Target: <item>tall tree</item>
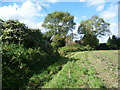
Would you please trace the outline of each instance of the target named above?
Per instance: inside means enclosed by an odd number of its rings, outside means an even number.
[[[52,39],[55,35],[59,34],[59,36],[64,37],[66,37],[69,31],[71,31],[75,28],[74,25],[75,27],[74,16],[71,16],[70,13],[66,12],[64,12],[56,11],[52,13],[47,15],[45,19],[43,24],[41,25],[48,30],[50,31],[46,32],[48,36],[52,37],[49,39]]]
[[[93,46],[94,47],[98,45],[99,41],[97,38],[98,37],[104,36],[110,33],[109,26],[110,25],[107,21],[106,23],[104,19],[97,16],[92,16],[91,18],[85,21],[82,21],[79,26],[78,29],[78,33],[83,35],[82,41],[83,39],[83,44],[86,45],[88,44]]]
[[[85,21],[83,21],[81,22],[79,27],[78,28],[78,33],[81,34],[85,35],[88,34],[95,35],[93,36],[100,37],[110,33],[109,27],[110,23],[106,22],[105,21],[104,19],[97,16],[92,16],[91,18]]]

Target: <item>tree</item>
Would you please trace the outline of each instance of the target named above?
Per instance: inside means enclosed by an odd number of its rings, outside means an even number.
[[[53,38],[53,42],[51,44],[54,48],[55,49],[57,50],[59,46],[60,47],[65,46],[65,38],[59,36],[59,34],[55,35],[55,37]]]
[[[82,41],[84,46],[89,45],[93,48],[95,49],[99,44],[99,41],[96,36],[89,34],[88,34],[84,35],[84,37],[82,39]]]
[[[78,29],[78,33],[83,35],[82,41],[83,40],[83,38],[85,43],[90,45],[90,43],[93,43],[94,44],[93,42],[95,41],[93,40],[99,41],[97,42],[95,42],[95,43],[96,46],[98,42],[100,41],[97,40],[97,36],[98,37],[104,36],[110,33],[109,26],[110,24],[106,22],[105,21],[103,18],[99,18],[98,16],[92,16],[91,18],[85,21],[82,21],[79,26]],[[94,38],[92,39],[91,40],[93,41],[90,41],[89,40],[91,39],[89,38]],[[87,42],[87,41],[89,41],[89,42]]]
[[[110,49],[119,49],[120,47],[120,38],[114,35],[113,35],[111,39],[110,36],[107,42],[107,45],[109,45]]]
[[[81,34],[85,34],[83,35],[89,34],[93,35],[97,37],[100,37],[110,33],[109,27],[110,23],[104,22],[106,21],[102,18],[97,17],[99,16],[92,16],[91,18],[85,21],[83,21],[81,22],[79,27],[78,28],[78,33]]]
[[[75,27],[74,26],[75,24],[73,20],[74,20],[74,16],[71,16],[70,13],[66,12],[62,12],[56,11],[52,13],[47,15],[45,18],[44,23],[41,25],[48,30],[46,33],[50,40],[54,38],[55,36],[55,35],[59,34],[59,36],[66,38],[66,37],[68,34],[68,32],[72,31]]]

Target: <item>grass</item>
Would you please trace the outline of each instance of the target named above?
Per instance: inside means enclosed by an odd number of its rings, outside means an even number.
[[[90,53],[88,54],[90,54],[89,57],[89,61],[93,64],[95,69],[98,74],[98,77],[102,79],[104,82],[103,82],[106,86],[108,88],[112,88],[113,87],[117,88],[118,86],[118,65],[115,66],[111,60],[117,61],[115,62],[118,63],[118,60],[115,60],[118,58],[112,59],[110,59],[109,56],[111,52],[107,51],[105,51],[106,54],[102,54],[105,53],[102,51],[95,51]]]
[[[42,88],[114,88],[118,88],[118,66],[115,66],[115,64],[118,64],[117,59],[118,56],[116,55],[117,51],[115,50],[111,51],[91,51],[73,52],[69,53],[63,57],[54,64],[50,66],[38,75],[34,75],[29,81],[28,87],[33,89]]]
[[[44,85],[43,88],[81,88],[79,87],[84,88],[103,88],[105,87],[101,79],[96,76],[96,73],[94,69],[90,64],[90,63],[86,58],[85,54],[86,52],[84,53],[75,53],[72,57],[72,58],[77,59],[79,60],[75,61],[71,61],[69,62],[65,65],[64,66],[60,72],[55,76],[54,77],[52,80]]]

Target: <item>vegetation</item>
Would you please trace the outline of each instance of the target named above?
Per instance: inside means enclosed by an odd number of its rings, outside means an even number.
[[[54,53],[52,47],[49,42],[46,42],[44,38],[42,32],[41,34],[40,30],[35,30],[27,28],[26,26],[18,21],[12,20],[7,21],[3,22],[2,33],[1,37],[3,40],[3,45],[2,49],[3,53],[2,64],[3,62],[3,89],[6,88],[24,88],[26,84],[27,84],[30,77],[36,73],[39,73],[40,71],[41,70],[53,63],[54,63],[56,59],[52,59],[57,57]]]
[[[99,43],[98,36],[102,36],[106,35],[110,33],[109,29],[108,29],[110,24],[103,19],[98,17],[99,16],[94,16],[87,20],[81,22],[78,29],[78,33],[83,36],[78,42],[74,42],[73,39],[75,35],[73,31],[75,27],[74,16],[71,16],[69,12],[65,12],[56,11],[47,15],[42,25],[46,30],[45,34],[40,31],[42,30],[36,29],[28,28],[25,24],[20,22],[17,20],[12,20],[4,21],[0,19],[0,30],[2,34],[0,35],[0,39],[2,39],[2,42],[0,42],[0,45],[2,45],[2,51],[0,48],[2,55],[2,70],[3,78],[2,76],[3,86],[3,90],[8,88],[13,89],[27,89],[50,88],[87,88],[99,88],[118,87],[117,82],[117,70],[119,69],[117,61],[116,51],[111,52],[97,51],[91,51],[94,50],[103,50],[116,49],[120,49],[120,38],[113,35],[112,38],[108,39],[107,43],[101,44]],[[107,74],[103,74],[103,72],[106,73]],[[113,58],[114,55],[116,58]]]
[[[88,44],[87,46],[83,46],[78,44],[74,44],[72,45],[63,47],[58,49],[59,53],[62,55],[66,55],[68,53],[80,51],[86,51],[93,50],[93,48],[91,48]]]
[[[118,64],[117,57],[119,56],[116,56],[118,52],[119,51],[107,51],[103,50],[105,51],[90,51],[76,52],[66,53],[68,54],[64,56],[67,58],[63,58],[59,60],[54,64],[49,67],[40,74],[33,76],[30,80],[29,85],[32,89],[43,88],[118,88],[118,84],[117,80],[118,76],[117,74],[118,68]],[[111,56],[112,54],[114,57]],[[114,58],[114,61],[113,59]]]
[[[84,35],[82,39],[83,40],[83,44],[85,45],[89,45],[95,48],[99,43],[99,39],[98,41],[97,37],[100,37],[110,33],[109,28],[109,26],[110,24],[106,22],[105,21],[103,18],[99,18],[98,16],[92,16],[91,18],[85,21],[82,21],[80,24],[79,29],[78,27],[78,32],[79,34],[83,34]]]
[[[63,67],[61,71],[59,71],[57,75],[54,76],[52,80],[44,85],[43,88],[80,88],[78,87],[85,88],[103,88],[105,87],[102,81],[103,80],[101,80],[96,76],[96,72],[95,71],[88,60],[87,61],[86,54],[84,53],[80,53],[76,52],[78,53],[73,53],[73,55],[68,54],[67,57],[70,57],[68,58],[72,59],[72,61],[68,61]]]
[[[65,46],[65,43],[66,45],[68,40],[65,42],[66,37],[70,34],[67,34],[73,31],[72,30],[76,27],[74,27],[75,25],[74,20],[74,16],[71,16],[70,13],[66,12],[62,12],[56,11],[52,13],[47,15],[42,26],[48,30],[50,30],[46,32],[46,36],[50,38],[48,39],[52,41],[52,46],[56,48],[58,48],[60,46]],[[64,40],[62,41],[60,41],[58,37],[61,37],[61,40]]]
[[[112,38],[109,38],[107,42],[107,45],[109,45],[109,48],[112,49],[120,49],[120,37],[118,37],[114,35],[113,34]]]

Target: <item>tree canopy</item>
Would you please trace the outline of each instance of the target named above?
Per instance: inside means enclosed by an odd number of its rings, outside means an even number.
[[[110,23],[106,22],[105,21],[104,19],[97,16],[92,16],[91,18],[85,21],[81,21],[81,22],[78,29],[78,33],[81,34],[85,34],[83,35],[89,34],[93,35],[97,37],[99,36],[100,37],[110,33],[109,27]]]
[[[66,12],[64,12],[56,11],[52,13],[47,15],[45,18],[44,23],[41,25],[48,30],[49,30],[47,33],[48,36],[51,36],[51,38],[57,34],[59,34],[64,37],[68,34],[68,32],[73,30],[75,27],[74,28],[75,23],[74,20],[74,16],[71,16],[70,13]]]
[[[106,23],[104,19],[97,16],[92,16],[91,18],[85,21],[81,21],[81,22],[78,28],[78,33],[81,35],[83,35],[83,38],[80,40],[83,40],[83,45],[91,45],[93,47],[97,46],[99,44],[99,40],[96,38],[99,37],[104,36],[110,34],[109,25],[111,24],[107,22]]]

